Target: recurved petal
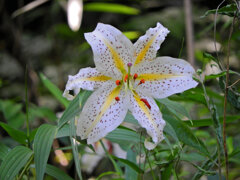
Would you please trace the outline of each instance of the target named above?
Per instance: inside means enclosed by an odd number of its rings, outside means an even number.
[[[136,65],[140,63],[141,62],[148,60],[153,60],[156,56],[157,52],[160,47],[161,43],[165,40],[165,38],[169,32],[170,31],[159,23],[156,24],[158,25],[154,28],[151,28],[147,31],[145,35],[141,36],[134,45],[135,50],[136,54],[135,52],[136,58],[135,56],[135,61],[134,65]]]
[[[153,98],[144,95],[140,92],[134,91],[129,95],[130,97],[130,110],[135,118],[139,123],[142,127],[146,129],[148,134],[152,137],[152,142],[153,140],[154,144],[150,142],[146,141],[145,143],[145,147],[150,150],[152,149],[160,142],[164,139],[163,133],[163,129],[165,125],[165,121],[162,119],[162,115],[158,107]]]
[[[77,122],[77,134],[83,139],[87,139],[88,144],[92,143],[97,141],[119,126],[125,118],[127,111],[127,98],[124,97],[124,92],[119,85],[117,86],[113,83],[109,82],[108,84],[96,90],[89,98],[84,106],[82,111]],[[115,101],[115,97],[119,97],[119,101]]]
[[[75,97],[68,92],[71,90],[75,91],[74,92],[74,94],[78,94],[80,90],[80,88],[87,90],[93,90],[102,86],[109,80],[111,79],[111,77],[105,76],[101,73],[96,70],[96,68],[92,68],[88,67],[89,68],[84,68],[79,70],[78,74],[77,74],[73,76],[69,75],[65,90],[63,94],[63,96],[70,100],[71,100]]]
[[[96,28],[93,32],[84,34],[86,39],[91,46],[93,51],[95,64],[98,71],[104,74],[114,77],[118,79],[121,78],[123,73],[126,73],[127,65],[127,63],[132,63],[133,55],[134,53],[133,46],[130,40],[117,29],[115,27],[108,25],[103,24],[99,22]]]
[[[158,57],[154,61],[148,62],[147,61],[140,64],[134,69],[134,73],[138,73],[139,75],[136,82],[137,84],[141,79],[145,79],[145,83],[138,86],[138,89],[151,96],[155,98],[164,98],[176,93],[180,93],[186,90],[196,87],[198,83],[191,77],[195,74],[195,71],[191,65],[187,61],[180,59],[169,57]]]

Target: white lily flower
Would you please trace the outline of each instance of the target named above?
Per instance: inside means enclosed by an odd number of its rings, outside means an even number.
[[[164,139],[163,130],[165,122],[159,109],[153,98],[164,98],[176,93],[179,93],[191,88],[196,87],[198,83],[191,78],[195,71],[192,66],[184,60],[170,57],[156,57],[157,52],[169,31],[158,22],[156,28],[151,28],[141,37],[134,44],[117,29],[112,26],[99,23],[96,28],[92,33],[85,33],[85,38],[91,46],[94,54],[94,61],[97,68],[83,68],[74,76],[70,76],[64,92],[64,96],[70,99],[74,98],[69,93],[70,89],[79,92],[80,88],[88,90],[96,90],[88,99],[79,117],[77,127],[77,133],[82,139],[86,139],[89,144],[97,141],[105,136],[119,126],[123,121],[129,109],[133,115],[142,127],[146,129],[148,134],[152,137],[153,143],[145,140],[145,145],[148,150],[153,149],[160,142]]]

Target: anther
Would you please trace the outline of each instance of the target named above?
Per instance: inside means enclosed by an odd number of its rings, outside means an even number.
[[[126,74],[124,80],[124,82],[126,82],[128,78],[128,74]]]
[[[132,63],[128,63],[127,66],[130,67],[132,66]]]
[[[120,101],[120,99],[118,96],[116,97],[115,98],[116,101]]]
[[[143,79],[141,79],[138,85],[145,83],[145,80]]]
[[[140,101],[144,102],[144,103],[151,111],[151,107],[147,100],[148,99],[142,99],[144,98],[140,99]]]
[[[134,80],[136,80],[138,76],[139,75],[135,73],[133,77]]]
[[[121,84],[121,81],[120,80],[116,80],[116,82],[115,82],[117,86]]]

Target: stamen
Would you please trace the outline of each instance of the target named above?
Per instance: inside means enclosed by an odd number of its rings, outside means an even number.
[[[128,78],[128,74],[126,74],[124,80],[124,82],[127,82]]]
[[[133,77],[134,80],[136,80],[138,76],[139,75],[135,73]]]
[[[140,101],[144,102],[147,107],[151,110],[151,107],[147,100],[148,99],[142,99],[144,98],[140,99]]]
[[[115,82],[117,86],[121,84],[121,81],[120,80],[116,80],[116,82]]]
[[[138,85],[145,83],[145,80],[143,79],[141,79]]]
[[[127,66],[130,67],[132,66],[132,63],[128,63]]]
[[[116,101],[120,101],[120,99],[118,96],[116,97],[115,98]]]

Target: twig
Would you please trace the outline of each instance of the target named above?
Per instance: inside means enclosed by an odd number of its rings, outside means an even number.
[[[192,13],[191,0],[184,0],[185,19],[186,34],[187,44],[187,53],[188,61],[192,64],[190,65],[194,66],[194,47],[193,30],[193,26]]]
[[[227,54],[227,63],[226,78],[225,85],[224,102],[224,109],[223,126],[223,135],[224,151],[225,160],[226,176],[226,180],[228,180],[229,172],[228,157],[228,153],[226,143],[226,119],[227,103],[228,89],[229,89],[228,85],[229,81],[229,64],[230,48],[230,42],[233,30],[234,22],[235,21],[235,17],[234,15],[233,21],[231,25],[230,31],[228,39]]]
[[[223,70],[222,66],[219,60],[219,57],[217,49],[216,40],[216,25],[217,19],[216,21],[217,17],[218,9],[219,9],[221,5],[226,1],[224,0],[217,6],[217,7],[214,18],[214,44],[215,50],[217,57],[218,62],[217,60],[220,69]]]

